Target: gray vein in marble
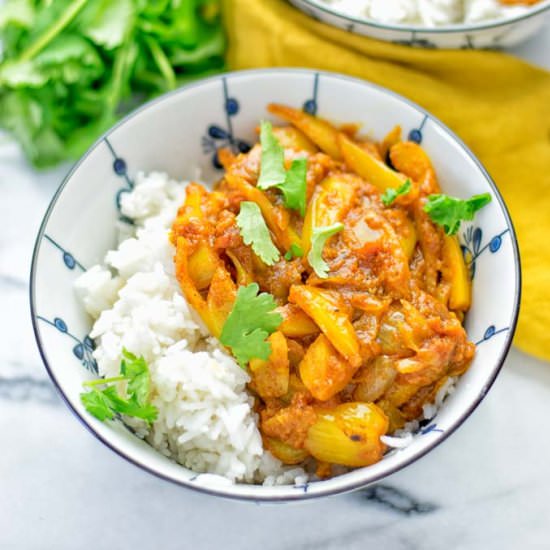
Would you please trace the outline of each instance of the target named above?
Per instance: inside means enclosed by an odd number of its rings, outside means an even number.
[[[0,399],[4,399],[16,401],[36,401],[47,404],[58,405],[60,402],[54,389],[49,380],[42,380],[27,376],[20,377],[0,378]]]
[[[358,498],[363,499],[403,516],[420,515],[428,514],[438,509],[438,505],[428,501],[421,501],[416,498],[410,493],[391,485],[383,484],[378,484],[360,491],[355,494]]]
[[[23,278],[5,274],[0,274],[0,286],[15,288],[19,290],[23,290],[27,288],[27,281]]]

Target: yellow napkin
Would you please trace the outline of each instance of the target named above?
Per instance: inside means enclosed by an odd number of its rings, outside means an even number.
[[[523,271],[523,292],[521,312],[515,342],[520,348],[541,358],[550,359],[550,339],[546,333],[550,328],[550,74],[506,54],[491,51],[423,50],[374,40],[342,31],[311,19],[282,0],[225,0],[225,17],[230,46],[228,59],[231,69],[278,66],[309,67],[354,75],[385,86],[415,101],[440,118],[462,138],[482,161],[495,180],[508,205],[519,239]]]

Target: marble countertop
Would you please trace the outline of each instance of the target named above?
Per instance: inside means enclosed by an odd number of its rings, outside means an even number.
[[[47,377],[36,348],[29,316],[27,284],[32,247],[43,213],[68,166],[38,174],[26,165],[14,144],[0,142],[0,216],[4,220],[0,240],[0,431],[4,435],[0,450],[0,549],[5,550],[114,548],[213,549],[345,549],[382,548],[392,550],[477,550],[550,549],[550,478],[547,474],[550,440],[546,438],[550,396],[550,366],[512,349],[502,372],[486,399],[458,432],[420,461],[374,486],[352,494],[302,504],[257,506],[207,497],[160,480],[123,461],[86,432],[61,401]],[[550,69],[550,28],[513,52]]]

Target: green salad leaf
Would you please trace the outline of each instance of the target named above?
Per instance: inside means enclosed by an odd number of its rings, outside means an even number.
[[[76,159],[126,112],[141,102],[196,78],[224,70],[225,39],[220,16],[220,0],[154,0],[7,0],[0,8],[0,40],[3,52],[0,64],[0,129],[7,130],[20,144],[29,161],[38,167],[46,167],[67,159]]]
[[[249,361],[254,358],[267,360],[271,353],[271,344],[265,340],[271,333],[275,332],[283,320],[282,316],[274,311],[277,305],[272,295],[265,293],[258,294],[259,286],[256,282],[244,287],[240,287],[233,307],[223,327],[219,342],[230,348],[241,367],[245,368]]]
[[[136,356],[123,348],[119,377],[102,378],[85,382],[84,386],[89,390],[80,394],[81,401],[88,412],[102,421],[115,418],[116,413],[142,419],[149,423],[155,422],[158,414],[158,409],[149,402],[150,392],[150,374],[148,366],[144,358]],[[116,384],[120,382],[126,382],[126,396],[119,395]],[[101,386],[107,386],[102,389],[98,389]]]
[[[307,258],[310,265],[319,278],[327,278],[329,267],[322,255],[324,247],[328,239],[344,229],[344,225],[341,223],[335,223],[334,225],[313,228],[311,242],[311,248],[308,254]]]
[[[473,219],[476,212],[491,202],[492,198],[489,193],[474,195],[470,199],[464,200],[442,194],[433,194],[429,196],[423,210],[428,213],[433,222],[443,227],[446,234],[451,235],[456,234],[461,224],[461,221]]]
[[[243,201],[240,205],[240,211],[236,219],[243,240],[246,245],[251,245],[253,250],[266,265],[272,265],[278,261],[280,257],[279,251],[272,241],[270,233],[259,207],[256,203],[248,201]]]

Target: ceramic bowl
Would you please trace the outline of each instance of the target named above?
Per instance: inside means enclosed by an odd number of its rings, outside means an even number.
[[[293,5],[315,19],[347,31],[394,43],[432,49],[442,48],[465,49],[498,48],[511,47],[526,40],[537,32],[547,22],[550,12],[550,0],[544,0],[532,7],[525,13],[512,17],[474,24],[468,23],[436,27],[405,24],[386,24],[370,19],[353,17],[333,8],[321,0],[289,0]]]
[[[86,428],[116,453],[153,474],[187,487],[217,495],[257,501],[297,500],[350,491],[381,479],[426,454],[464,422],[486,394],[503,364],[515,330],[520,294],[520,266],[514,230],[502,198],[486,171],[461,141],[439,121],[408,100],[367,82],[334,74],[292,69],[272,69],[232,73],[200,81],[161,97],[132,113],[96,142],[70,172],[51,201],[37,238],[31,272],[31,310],[36,338],[46,369],[65,401]],[[119,423],[101,423],[84,411],[79,399],[83,381],[95,375],[96,368],[90,336],[91,321],[73,292],[73,282],[84,269],[101,261],[106,251],[116,244],[120,194],[130,190],[136,171],[162,170],[179,179],[193,178],[200,167],[205,182],[214,182],[220,175],[217,152],[221,146],[244,150],[255,140],[255,128],[260,119],[269,119],[265,104],[278,101],[337,121],[361,122],[363,133],[381,139],[396,123],[401,125],[409,139],[422,144],[434,162],[444,192],[462,197],[489,191],[494,200],[477,215],[475,221],[462,225],[459,236],[473,277],[473,306],[465,322],[470,339],[477,344],[477,353],[469,371],[461,378],[455,392],[447,399],[435,418],[423,425],[407,448],[389,453],[381,462],[334,478],[298,486],[263,487],[240,484],[215,484],[206,476],[199,476],[164,457]]]

